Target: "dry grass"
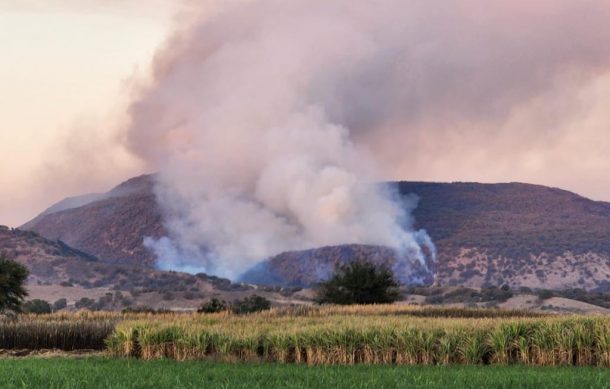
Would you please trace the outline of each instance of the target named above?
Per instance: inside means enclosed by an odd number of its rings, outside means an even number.
[[[32,315],[24,315],[14,318],[5,318],[0,321],[0,348],[7,349],[27,349],[31,350],[56,349],[68,351],[85,349],[102,350],[105,346],[105,339],[111,334],[119,320],[116,315],[96,314],[85,312],[76,314]]]

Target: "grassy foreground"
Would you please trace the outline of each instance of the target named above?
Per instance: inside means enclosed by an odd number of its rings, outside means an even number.
[[[167,360],[147,361],[97,358],[75,359],[28,359],[0,360],[0,385],[4,388],[208,388],[403,388],[539,388],[543,387],[564,388],[610,388],[610,370],[601,368],[494,366],[477,367],[473,366],[402,366],[398,367],[384,366],[316,366],[268,364],[228,364],[208,362],[179,362]]]

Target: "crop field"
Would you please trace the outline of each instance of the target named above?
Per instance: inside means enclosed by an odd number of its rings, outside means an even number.
[[[94,350],[104,349],[106,339],[114,330],[117,324],[121,319],[118,315],[110,314],[94,314],[86,312],[75,314],[31,315],[23,315],[13,319],[5,319],[0,321],[0,349],[27,349],[31,350],[50,349],[56,349],[68,351],[89,349]]]
[[[285,308],[245,315],[225,313],[211,314],[131,314],[79,312],[74,314],[30,315],[0,322],[0,349],[18,349],[105,350],[109,357],[129,357],[144,360],[171,359],[180,361],[193,360],[319,365],[450,365],[511,364],[553,366],[587,366],[610,367],[610,318],[602,316],[551,316],[522,311],[450,308],[429,308],[395,305],[370,306]]]
[[[104,358],[64,358],[42,359],[26,358],[0,361],[0,385],[4,388],[106,388],[211,388],[398,388],[559,388],[610,388],[610,369],[587,367],[576,368],[568,367],[486,366],[369,366],[365,365],[345,366],[312,366],[289,364],[252,363],[242,364],[199,361],[178,362],[170,360],[145,361]]]

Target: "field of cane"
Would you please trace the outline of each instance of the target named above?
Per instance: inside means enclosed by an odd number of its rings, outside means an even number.
[[[104,350],[106,340],[114,330],[116,326],[122,319],[119,315],[108,313],[93,313],[84,311],[75,314],[63,313],[48,315],[21,315],[14,317],[7,317],[0,319],[0,349],[12,350],[17,349],[37,350],[46,349],[55,349],[67,351],[80,350]]]
[[[516,311],[453,309],[439,309],[389,306],[365,307],[344,307],[312,308],[278,310],[243,316],[223,314],[166,316],[122,321],[107,340],[108,354],[119,357],[134,357],[146,360],[166,358],[179,360],[254,361],[318,365],[391,364],[401,365],[502,364],[518,363],[528,365],[589,365],[610,367],[610,319],[605,317],[579,317],[543,316]]]
[[[610,316],[553,316],[521,311],[449,308],[431,308],[395,305],[370,306],[285,308],[244,315],[227,313],[207,314],[181,314],[175,313],[155,314],[81,313],[32,316],[22,316],[0,322],[0,348],[47,349],[75,350],[84,349],[105,350],[109,357],[129,357],[144,360],[171,359],[180,361],[201,360],[220,362],[251,362],[320,365],[397,365],[514,364],[552,366],[565,365],[610,367]]]

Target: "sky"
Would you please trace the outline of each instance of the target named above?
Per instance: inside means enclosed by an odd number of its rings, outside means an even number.
[[[116,146],[116,122],[127,97],[131,78],[147,71],[155,51],[168,33],[174,11],[170,1],[111,0],[107,1],[65,0],[42,1],[36,0],[0,0],[0,189],[0,224],[19,225],[63,197],[90,191],[106,191],[117,179],[131,171],[134,162]],[[99,167],[100,159],[113,161],[105,167]],[[93,162],[88,161],[92,154],[99,154]],[[85,165],[77,168],[74,159]]]
[[[333,73],[310,70],[318,91],[336,90],[321,97],[334,118],[352,132],[354,142],[372,151],[384,179],[436,181],[527,182],[564,188],[597,200],[610,201],[610,60],[607,47],[609,6],[603,1],[537,0],[525,3],[459,0],[438,7],[415,1],[401,12],[378,13],[379,20],[410,21],[414,27],[401,32],[405,41],[371,48],[381,59],[358,67],[344,66],[360,82],[352,84]],[[0,224],[18,226],[66,196],[107,190],[130,176],[158,170],[160,162],[153,147],[133,135],[146,133],[136,115],[137,128],[128,128],[139,96],[139,86],[150,77],[153,90],[171,94],[173,84],[158,74],[189,56],[171,47],[183,20],[174,0],[0,0]],[[252,0],[255,5],[266,3],[267,15],[249,11],[243,18],[254,32],[262,19],[265,31],[276,31],[278,36],[308,42],[297,30],[301,10],[296,6],[282,11],[289,23],[275,25],[276,18],[264,18],[274,12],[273,1]],[[369,48],[358,40],[340,35],[335,40],[346,44],[322,48],[320,63],[329,68],[343,60],[364,58]],[[374,39],[395,39],[395,31],[386,31],[377,21],[354,19],[353,25],[384,32]],[[376,78],[395,57],[409,77]],[[310,24],[325,32],[324,16],[337,11],[319,7],[309,15]],[[216,30],[215,39],[235,39],[242,19],[228,19],[230,25],[238,20],[231,31]],[[390,108],[367,113],[374,99],[389,102]],[[376,95],[368,85],[373,79],[392,92]],[[275,58],[299,58],[287,44]],[[262,65],[292,66],[291,61],[270,60]],[[266,36],[262,48],[274,47],[275,41]],[[328,19],[342,27],[342,13]],[[205,11],[212,1],[201,2],[196,8]],[[181,36],[198,36],[205,27]],[[375,117],[382,112],[387,116],[383,123]],[[389,10],[401,2],[387,1]],[[232,66],[241,66],[244,62],[228,62]],[[320,97],[308,91],[307,98]],[[405,58],[399,55],[414,48]],[[371,123],[380,125],[370,132]],[[335,106],[333,98],[344,102]],[[327,34],[337,33],[333,26]]]

